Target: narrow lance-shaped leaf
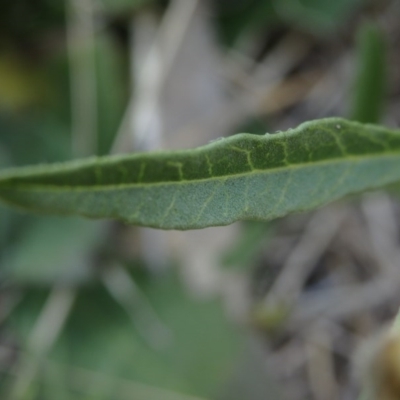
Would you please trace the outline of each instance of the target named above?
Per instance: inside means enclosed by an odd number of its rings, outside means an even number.
[[[0,198],[10,204],[45,213],[78,214],[94,218],[115,218],[129,223],[166,229],[189,229],[228,224],[240,219],[269,220],[292,212],[312,209],[348,194],[378,187],[400,180],[400,131],[393,131],[373,125],[365,125],[336,118],[303,123],[297,128],[286,132],[261,136],[241,134],[217,141],[197,149],[172,152],[162,152],[97,158],[58,164],[7,170],[0,174]]]
[[[358,67],[356,73],[356,84],[354,90],[354,95],[352,117],[355,121],[366,123],[378,123],[382,116],[384,109],[386,93],[387,79],[387,62],[385,37],[383,33],[376,24],[368,23],[364,23],[359,30],[358,35]]]

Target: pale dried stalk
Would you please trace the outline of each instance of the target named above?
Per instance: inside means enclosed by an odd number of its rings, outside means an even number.
[[[95,48],[94,7],[92,0],[70,0],[66,2],[67,6],[67,40],[70,71],[72,145],[72,152],[75,157],[83,157],[95,154],[97,150],[97,98],[96,75]]]
[[[28,339],[27,346],[27,350],[31,357],[27,359],[23,359],[17,366],[16,380],[13,382],[8,400],[19,400],[21,399],[28,400],[29,396],[34,396],[34,392],[29,390],[38,372],[43,360],[54,344],[59,336],[72,308],[76,295],[75,290],[68,288],[53,288],[36,322]]]

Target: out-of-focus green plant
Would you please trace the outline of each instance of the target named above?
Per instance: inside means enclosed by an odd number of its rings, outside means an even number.
[[[386,91],[387,67],[385,43],[382,31],[375,25],[369,23],[361,26],[358,35],[358,68],[356,71],[356,84],[354,90],[354,97],[353,110],[351,115],[354,120],[365,123],[378,123],[381,119],[384,108],[384,104]]]

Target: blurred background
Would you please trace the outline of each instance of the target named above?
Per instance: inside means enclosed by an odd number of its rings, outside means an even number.
[[[350,198],[311,213],[295,215],[269,223],[241,222],[230,226],[185,232],[161,231],[127,226],[116,222],[30,215],[0,206],[0,399],[10,400],[124,399],[141,400],[301,400],[358,399],[366,363],[358,347],[394,318],[400,303],[399,203],[385,191]],[[261,134],[292,128],[305,121],[335,115],[397,128],[400,122],[400,2],[391,0],[2,0],[0,7],[0,166],[5,167],[61,161],[84,156],[195,147],[238,132]]]

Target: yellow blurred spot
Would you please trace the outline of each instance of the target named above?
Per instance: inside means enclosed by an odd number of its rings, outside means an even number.
[[[7,111],[13,111],[33,105],[43,98],[43,94],[45,93],[43,80],[39,76],[38,72],[20,58],[10,53],[0,51],[0,109],[4,109]]]
[[[256,325],[267,332],[272,333],[278,330],[284,324],[287,319],[290,310],[288,308],[285,304],[278,304],[273,307],[267,307],[263,304],[258,304],[260,305],[255,306],[252,312],[253,321],[254,321]]]

